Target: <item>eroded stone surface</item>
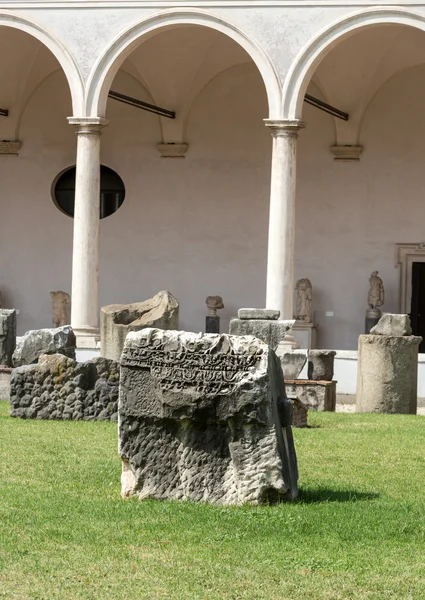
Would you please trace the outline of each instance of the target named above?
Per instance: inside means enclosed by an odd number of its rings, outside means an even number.
[[[79,363],[60,354],[41,356],[38,364],[19,367],[12,371],[10,400],[12,417],[60,420],[117,420],[117,409],[119,385],[119,365],[114,361],[102,358],[96,358],[84,363]]]
[[[395,314],[385,313],[380,319],[376,325],[371,329],[370,333],[373,335],[400,336],[411,336],[412,332],[409,315],[405,314]]]
[[[414,336],[359,335],[356,404],[356,412],[368,412],[416,414],[417,408],[417,383],[418,361],[418,348],[423,338]]]
[[[290,379],[297,379],[299,376],[307,361],[307,350],[295,350],[291,351],[285,351],[280,358],[284,376],[285,380]]]
[[[42,354],[61,354],[70,358],[75,359],[75,354],[76,340],[74,332],[70,326],[66,326],[50,329],[30,330],[18,339],[15,350],[13,354],[13,365],[17,367],[36,363]]]
[[[125,305],[115,304],[102,307],[100,312],[101,322],[101,356],[114,360],[119,361],[123,349],[126,336],[129,331],[136,331],[153,327],[164,329],[178,329],[179,307],[178,301],[167,291],[161,291],[152,298],[142,302]]]
[[[10,367],[12,366],[12,358],[16,343],[16,310],[12,309],[0,309],[0,365]]]
[[[332,381],[334,372],[334,358],[336,354],[336,351],[330,350],[322,350],[314,349],[308,351],[308,379],[314,381]]]
[[[242,308],[238,310],[238,318],[244,320],[254,319],[273,320],[278,320],[280,315],[280,311],[271,309],[247,308]]]
[[[128,334],[121,361],[119,416],[119,451],[123,462],[122,495],[212,502],[222,504],[262,503],[296,496],[298,473],[290,423],[292,406],[284,394],[284,382],[279,360],[271,349],[257,338],[146,329]]]

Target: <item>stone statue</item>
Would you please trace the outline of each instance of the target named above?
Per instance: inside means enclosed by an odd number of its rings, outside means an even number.
[[[312,303],[312,286],[310,280],[306,278],[302,278],[297,281],[296,286],[297,297],[296,308],[296,319],[307,322],[311,322],[312,320],[311,301]]]
[[[58,291],[54,292],[50,292],[52,300],[52,319],[54,327],[61,327],[69,324],[70,320],[68,313],[69,307],[71,303],[69,294],[62,291]]]
[[[209,311],[209,315],[212,316],[217,316],[217,310],[225,308],[223,302],[223,300],[221,296],[208,296],[206,299],[206,303]]]
[[[385,295],[384,288],[382,280],[378,275],[378,271],[374,271],[369,279],[370,287],[368,298],[368,302],[369,308],[375,310],[384,304]]]

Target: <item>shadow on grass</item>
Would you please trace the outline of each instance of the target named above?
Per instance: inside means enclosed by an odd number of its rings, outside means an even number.
[[[378,498],[380,494],[374,493],[362,492],[354,490],[334,490],[326,488],[321,488],[317,489],[305,490],[299,489],[298,502],[309,504],[313,503],[334,502],[354,502],[371,500]]]

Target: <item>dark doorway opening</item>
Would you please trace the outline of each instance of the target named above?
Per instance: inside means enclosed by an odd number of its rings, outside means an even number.
[[[419,352],[424,353],[425,351],[425,262],[414,262],[412,266],[412,287],[411,310],[410,316],[413,333],[415,335],[422,336],[423,340],[419,347]]]

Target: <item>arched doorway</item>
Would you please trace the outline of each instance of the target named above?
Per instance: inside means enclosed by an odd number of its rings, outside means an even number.
[[[71,58],[56,41],[39,27],[26,19],[0,14],[0,106],[3,110],[0,119],[0,172],[1,181],[0,202],[2,211],[0,243],[1,251],[0,287],[4,307],[18,309],[18,335],[29,329],[51,326],[52,318],[50,291],[62,288],[70,289],[70,264],[72,228],[62,221],[50,198],[50,189],[54,175],[75,157],[75,137],[66,120],[74,109],[81,110],[83,93],[78,72]]]
[[[343,20],[319,35],[307,47],[293,66],[284,87],[284,113],[292,117],[303,118],[306,128],[299,145],[298,172],[295,277],[310,277],[313,283],[315,320],[319,327],[319,347],[356,350],[358,334],[364,333],[364,318],[367,307],[368,280],[372,271],[378,270],[386,290],[384,312],[399,312],[400,278],[396,258],[397,245],[421,243],[423,239],[422,224],[424,216],[422,197],[425,183],[421,157],[425,151],[423,131],[425,127],[422,108],[425,97],[425,36],[423,19],[407,12],[373,9]],[[348,120],[334,117],[302,104],[306,92],[348,114]]]
[[[102,136],[101,160],[122,173],[127,192],[126,202],[116,216],[101,223],[100,250],[100,304],[144,300],[161,289],[169,289],[180,301],[181,328],[198,331],[204,328],[205,296],[219,293],[225,298],[226,313],[222,314],[222,331],[226,330],[229,319],[244,304],[264,305],[265,267],[270,176],[270,136],[262,120],[279,110],[280,94],[276,76],[264,53],[237,31],[202,13],[175,11],[136,25],[124,34],[99,62],[97,72],[90,77],[87,112],[107,117],[109,124]],[[176,113],[174,119],[154,115],[107,98],[109,89]]]

